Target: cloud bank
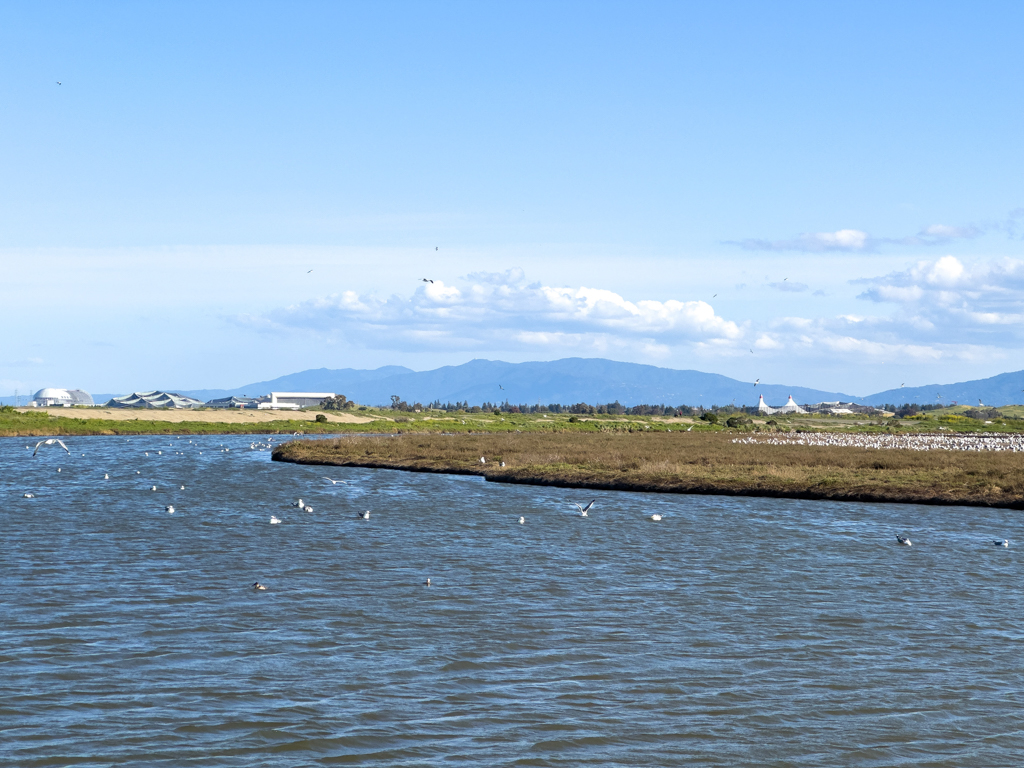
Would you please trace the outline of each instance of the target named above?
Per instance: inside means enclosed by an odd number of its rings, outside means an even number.
[[[721,318],[706,301],[655,300],[647,299],[631,301],[611,290],[588,287],[556,287],[526,282],[522,270],[516,269],[501,273],[475,273],[467,276],[465,286],[450,286],[439,280],[421,285],[410,297],[379,298],[349,291],[242,319],[245,323],[267,330],[303,330],[331,336],[342,336],[358,344],[397,350],[421,350],[425,347],[452,349],[481,349],[561,345],[599,349],[640,344],[652,348],[685,344],[728,343],[745,335],[741,324]]]
[[[1024,342],[1024,261],[1008,259],[968,265],[950,255],[922,261],[900,272],[848,281],[866,310],[825,316],[799,317],[798,296],[809,293],[810,287],[793,279],[768,285],[789,295],[778,302],[779,315],[765,319],[721,316],[708,301],[631,299],[599,286],[560,287],[528,282],[521,269],[468,275],[458,286],[439,281],[421,284],[411,295],[382,297],[348,291],[237,320],[247,325],[273,333],[310,333],[368,348],[401,352],[465,351],[492,354],[527,351],[538,356],[567,356],[580,353],[607,354],[654,361],[673,361],[759,354],[830,364],[843,360],[855,364],[920,364],[1013,358]]]

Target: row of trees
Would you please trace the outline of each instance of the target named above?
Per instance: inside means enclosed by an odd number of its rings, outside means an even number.
[[[643,404],[627,407],[616,401],[611,403],[592,405],[583,402],[570,405],[556,404],[512,404],[507,400],[500,403],[485,402],[478,406],[470,406],[468,401],[444,402],[436,400],[424,407],[420,402],[408,403],[398,395],[392,395],[390,406],[392,410],[409,412],[427,410],[456,411],[470,413],[490,412],[495,413],[522,414],[550,413],[555,414],[594,415],[600,414],[642,416],[691,416],[709,413],[725,417],[731,414],[757,415],[757,408],[752,406],[723,406],[713,405],[709,408],[682,405],[674,406],[662,404]],[[879,407],[883,410],[893,412],[901,418],[943,408],[941,404],[908,404],[898,405],[889,403]],[[321,401],[321,407],[327,410],[347,410],[357,405],[342,394]],[[986,409],[971,409],[963,413],[970,418],[981,419],[1004,418],[996,408]]]

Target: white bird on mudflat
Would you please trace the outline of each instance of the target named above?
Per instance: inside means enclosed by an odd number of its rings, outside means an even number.
[[[59,439],[55,438],[51,438],[40,441],[35,445],[35,449],[33,452],[33,458],[36,454],[41,446],[49,446],[58,445],[66,451],[70,456],[70,452],[66,445]]]
[[[332,484],[336,484],[340,483],[343,484],[347,484],[347,481],[342,480],[338,480],[332,479],[328,477],[323,477],[323,479],[332,483]]]
[[[165,511],[166,511],[170,514],[174,514],[175,510],[174,506],[173,505],[169,505],[165,507]]]
[[[899,545],[912,546],[912,542],[910,541],[908,537],[900,535],[895,535]]]
[[[506,465],[504,461],[501,461],[499,464],[500,467],[505,467]]]
[[[664,518],[661,514],[655,513],[650,516],[650,520],[655,521],[660,521]]]
[[[271,515],[269,523],[273,525],[276,524],[280,524],[281,520],[275,516]]]
[[[486,464],[486,460],[485,457],[480,457],[479,461],[480,461],[481,464]]]
[[[595,499],[590,502],[586,507],[583,507],[577,503],[575,504],[580,511],[582,517],[587,517],[589,512],[592,508],[597,500]]]
[[[1002,540],[996,540],[993,542],[995,546],[1007,547],[1010,545],[1009,544],[1008,540],[1004,539]]]
[[[524,516],[520,516],[518,521],[520,525],[521,524],[525,524],[525,518]]]
[[[685,431],[687,432],[692,431],[693,427],[693,425],[692,425]]]
[[[357,517],[361,519],[368,520],[370,517],[370,512],[369,510],[364,512],[359,512],[357,513]]]

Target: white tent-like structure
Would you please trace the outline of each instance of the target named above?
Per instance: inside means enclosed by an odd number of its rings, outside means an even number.
[[[127,396],[112,398],[103,407],[112,408],[187,408],[202,407],[204,402],[175,393],[157,391],[137,392]]]
[[[775,408],[768,406],[764,403],[763,396],[759,396],[758,413],[769,415],[779,413],[785,414],[788,413],[808,413],[804,409],[797,405],[790,395],[787,402],[784,406]]]

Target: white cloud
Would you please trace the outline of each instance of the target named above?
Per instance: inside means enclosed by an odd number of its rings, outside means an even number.
[[[739,241],[727,241],[731,244],[737,245],[747,250],[821,252],[837,251],[856,252],[874,249],[875,243],[866,232],[854,229],[842,229],[834,232],[804,233],[794,238],[781,240],[747,239]]]
[[[953,241],[975,238],[990,230],[1005,231],[1012,237],[1015,233],[1016,219],[1012,212],[1007,223],[990,223],[983,226],[970,225],[960,226],[933,224],[925,227],[915,234],[897,237],[874,236],[860,229],[846,228],[830,232],[803,233],[794,237],[775,240],[759,238],[751,238],[735,241],[724,241],[728,244],[736,245],[746,250],[763,251],[791,251],[811,253],[832,252],[863,253],[876,252],[882,246],[932,246],[946,244]]]
[[[341,336],[355,343],[381,349],[543,347],[558,346],[599,349],[628,345],[645,349],[652,355],[663,356],[669,346],[739,340],[745,331],[738,323],[720,317],[706,301],[654,300],[629,300],[615,292],[604,288],[524,285],[525,277],[520,269],[501,273],[474,273],[468,285],[452,286],[439,280],[423,284],[408,298],[394,296],[384,299],[351,291],[236,320],[261,330],[309,331],[328,336]]]

